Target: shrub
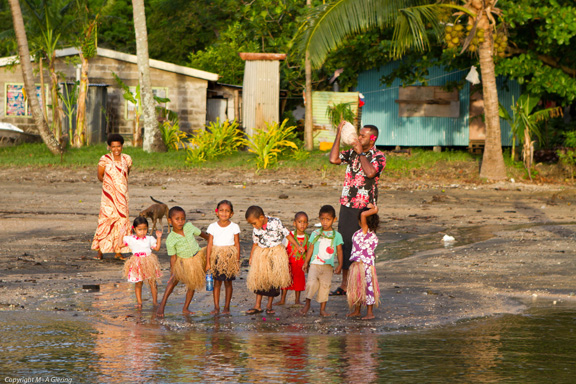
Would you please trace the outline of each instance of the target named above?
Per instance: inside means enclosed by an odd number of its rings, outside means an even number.
[[[244,144],[243,133],[239,128],[239,124],[235,121],[231,122],[227,120],[222,123],[218,118],[216,122],[211,122],[206,126],[206,130],[200,131],[189,140],[191,145],[187,150],[187,162],[196,164],[234,153],[238,148]]]
[[[564,144],[566,148],[559,150],[558,151],[560,162],[564,165],[570,176],[573,181],[576,170],[576,131],[571,131],[564,134],[565,138]]]
[[[178,121],[164,121],[159,127],[162,137],[163,141],[165,145],[168,149],[172,149],[179,150],[179,148],[183,143],[183,141],[186,137],[186,133],[180,130]]]
[[[297,152],[299,149],[295,142],[295,126],[286,127],[288,121],[286,118],[280,125],[276,122],[271,125],[266,123],[267,129],[256,129],[256,134],[244,141],[249,151],[256,154],[256,164],[258,169],[265,169],[277,163],[279,154],[285,150],[290,148]]]

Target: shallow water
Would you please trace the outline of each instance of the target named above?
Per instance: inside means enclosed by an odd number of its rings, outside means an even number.
[[[524,315],[508,315],[465,322],[452,326],[422,331],[398,331],[382,334],[365,334],[315,335],[266,331],[236,332],[218,329],[175,328],[151,322],[127,322],[121,319],[96,319],[72,312],[20,311],[0,311],[0,364],[1,380],[47,376],[55,382],[203,382],[318,382],[333,383],[348,382],[441,383],[545,382],[554,383],[573,382],[576,372],[576,306],[534,306]],[[183,316],[176,322],[186,322]]]

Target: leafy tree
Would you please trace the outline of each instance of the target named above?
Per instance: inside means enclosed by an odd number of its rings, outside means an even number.
[[[50,130],[42,113],[39,101],[36,95],[36,89],[33,76],[33,72],[26,33],[24,25],[24,20],[18,0],[9,0],[15,33],[18,44],[18,49],[24,82],[24,86],[27,92],[33,117],[37,128],[43,140],[51,152],[56,155],[62,153],[62,149],[58,141]]]
[[[549,95],[564,104],[570,103],[576,100],[576,50],[570,49],[576,45],[576,5],[573,0],[503,0],[498,3],[503,11],[503,18],[509,26],[509,40],[513,43],[508,45],[504,57],[497,62],[497,73],[507,75],[519,81],[525,88],[528,93],[537,96]]]
[[[493,34],[497,25],[496,16],[499,12],[495,7],[497,0],[474,0],[462,1],[463,6],[427,0],[337,0],[316,9],[300,30],[303,35],[301,49],[310,51],[312,63],[318,67],[324,62],[328,53],[341,45],[347,36],[362,33],[366,31],[394,26],[393,45],[392,49],[394,57],[398,58],[411,49],[426,51],[432,46],[431,37],[439,37],[445,35],[441,25],[448,21],[472,26],[469,36],[464,42],[462,50],[466,50],[477,28],[484,29],[486,36],[477,48],[481,68],[486,124],[486,143],[480,176],[494,180],[502,179],[506,177],[501,145],[497,90],[494,65],[494,45]],[[446,14],[446,9],[458,10],[454,19]]]

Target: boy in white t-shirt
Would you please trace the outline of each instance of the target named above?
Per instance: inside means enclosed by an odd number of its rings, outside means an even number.
[[[320,304],[320,315],[324,317],[329,316],[325,309],[327,303],[333,274],[340,274],[342,268],[343,254],[342,248],[343,240],[341,234],[333,229],[333,224],[336,219],[336,213],[334,208],[330,205],[325,205],[320,208],[319,217],[321,228],[312,232],[309,241],[309,246],[303,268],[304,272],[308,271],[308,275],[306,283],[306,301],[301,313],[305,314],[310,310],[311,300],[317,293],[317,300]],[[338,259],[338,265],[334,271],[334,257],[335,253]]]

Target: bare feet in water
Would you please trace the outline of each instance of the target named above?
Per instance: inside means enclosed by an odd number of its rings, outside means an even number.
[[[213,315],[218,315],[220,313],[220,309],[215,309],[211,311],[210,314]]]

